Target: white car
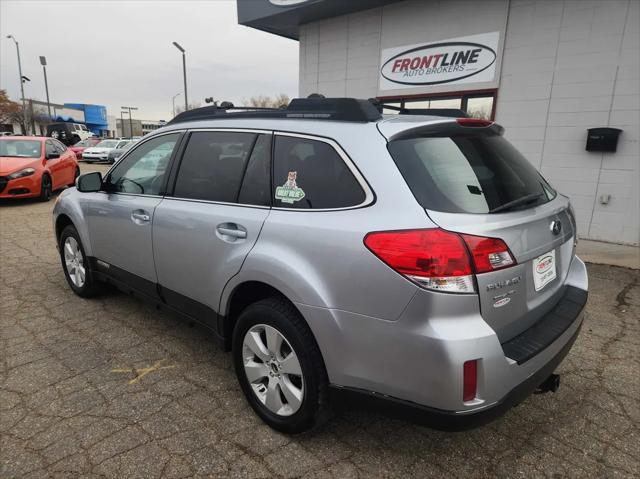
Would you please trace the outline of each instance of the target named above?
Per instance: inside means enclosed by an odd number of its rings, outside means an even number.
[[[118,139],[106,139],[97,144],[96,146],[85,149],[82,154],[82,158],[85,162],[90,163],[100,161],[108,161],[109,154],[112,150],[124,148],[131,140],[127,139],[126,140]]]

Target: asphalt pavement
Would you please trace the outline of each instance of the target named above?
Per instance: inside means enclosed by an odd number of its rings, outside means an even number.
[[[215,477],[303,477],[307,478],[446,477],[640,477],[640,271],[603,265],[589,265],[590,293],[584,326],[576,344],[558,370],[562,381],[558,393],[534,395],[493,423],[468,432],[448,433],[352,408],[335,416],[328,425],[311,435],[285,436],[266,427],[247,405],[235,378],[229,354],[222,351],[204,330],[113,290],[91,301],[75,296],[66,284],[55,245],[51,221],[52,204],[27,200],[0,203],[0,478],[84,477],[150,478]],[[83,171],[106,168],[83,165]]]

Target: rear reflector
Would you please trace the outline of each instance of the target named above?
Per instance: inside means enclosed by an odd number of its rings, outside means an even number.
[[[492,121],[483,119],[475,118],[457,118],[456,121],[460,126],[469,127],[485,127],[490,126],[494,123]]]
[[[458,293],[475,293],[475,285],[473,274],[496,270],[516,263],[503,240],[469,235],[461,235],[440,229],[421,229],[417,230],[385,231],[368,233],[364,240],[365,246],[390,267],[422,287],[438,291]]]
[[[471,401],[475,399],[477,395],[477,360],[470,361],[466,361],[463,366],[463,402]]]

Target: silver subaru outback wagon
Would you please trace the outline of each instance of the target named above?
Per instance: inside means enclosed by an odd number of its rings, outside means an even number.
[[[575,255],[576,223],[568,198],[558,193],[502,136],[503,128],[489,121],[466,118],[463,112],[437,111],[438,115],[380,115],[378,106],[364,99],[294,99],[286,109],[250,111],[209,107],[185,112],[126,152],[104,177],[97,172],[81,175],[75,187],[61,193],[52,216],[63,269],[70,288],[81,297],[95,296],[107,282],[208,327],[232,354],[239,383],[251,407],[269,426],[293,434],[322,424],[332,404],[368,404],[445,429],[469,428],[486,422],[538,390],[556,390],[559,381],[554,371],[579,334],[588,286],[585,264]]]

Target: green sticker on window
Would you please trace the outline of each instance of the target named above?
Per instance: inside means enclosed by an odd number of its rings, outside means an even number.
[[[297,201],[299,201],[305,197],[305,194],[303,190],[297,186],[296,182],[297,176],[297,171],[293,171],[288,173],[288,178],[285,184],[276,188],[275,197],[276,199],[281,201],[284,203],[288,203],[292,204]]]

